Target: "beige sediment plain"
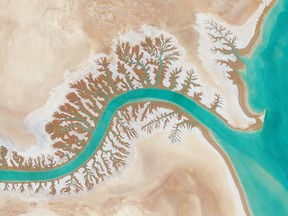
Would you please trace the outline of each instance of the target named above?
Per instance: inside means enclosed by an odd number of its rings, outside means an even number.
[[[180,145],[174,145],[167,143],[167,135],[159,130],[148,136],[140,139],[136,142],[135,160],[119,175],[111,179],[104,184],[99,186],[95,192],[79,195],[64,196],[50,200],[41,197],[35,200],[27,201],[23,201],[12,196],[0,199],[0,210],[7,211],[12,210],[8,215],[26,215],[28,216],[37,215],[41,212],[47,212],[47,215],[81,215],[118,216],[165,215],[169,216],[184,215],[216,215],[227,216],[248,215],[242,204],[242,199],[237,188],[229,167],[217,150],[211,147],[211,145],[202,134],[200,130],[195,128],[190,132],[183,133],[183,140]],[[17,207],[11,207],[12,203],[17,204]]]
[[[270,0],[270,2],[268,6],[264,8],[263,12],[262,13],[259,17],[255,27],[255,31],[252,37],[247,45],[243,49],[239,50],[239,54],[242,55],[250,55],[253,53],[254,49],[256,46],[261,40],[261,35],[263,24],[264,21],[266,17],[268,12],[272,9],[272,7],[276,4],[277,0]]]
[[[64,70],[71,70],[81,65],[85,65],[89,56],[95,53],[109,53],[111,42],[119,34],[131,29],[137,30],[144,23],[148,25],[160,26],[177,38],[187,54],[186,58],[188,62],[192,61],[203,75],[205,81],[212,84],[217,88],[212,78],[206,71],[196,52],[198,45],[198,33],[191,27],[195,21],[195,14],[201,12],[213,14],[227,20],[230,24],[243,24],[257,8],[262,1],[210,0],[200,1],[196,0],[190,1],[168,1],[164,0],[138,1],[119,0],[103,1],[71,1],[65,0],[39,1],[34,0],[30,1],[0,1],[1,28],[0,35],[0,47],[2,51],[0,55],[0,135],[9,141],[19,149],[25,149],[37,144],[35,136],[28,131],[24,122],[26,116],[31,112],[41,107],[49,97],[49,92],[63,81]]]

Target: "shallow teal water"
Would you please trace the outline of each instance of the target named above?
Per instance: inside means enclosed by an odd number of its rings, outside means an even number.
[[[247,71],[243,77],[248,86],[249,94],[249,103],[253,109],[259,112],[266,110],[266,114],[263,128],[259,134],[259,150],[250,152],[249,148],[244,150],[245,155],[249,155],[248,150],[252,158],[252,164],[243,165],[239,163],[235,163],[238,169],[237,171],[244,185],[249,201],[249,203],[255,215],[271,215],[280,216],[288,215],[288,137],[288,53],[288,0],[279,0],[265,21],[262,34],[262,43],[259,44],[252,57],[244,60],[247,66]],[[252,141],[251,145],[256,144]],[[257,166],[253,167],[256,162]]]
[[[50,180],[69,173],[73,171],[86,162],[86,161],[101,142],[111,119],[116,110],[127,103],[139,101],[161,100],[171,102],[181,107],[195,117],[212,131],[217,140],[221,145],[232,161],[240,178],[247,196],[253,215],[266,216],[283,216],[288,215],[288,116],[288,80],[288,0],[280,0],[271,12],[265,22],[263,32],[263,40],[256,50],[251,58],[244,59],[247,66],[247,72],[243,73],[243,77],[248,86],[249,102],[251,106],[255,111],[260,112],[266,110],[266,115],[263,130],[251,133],[245,133],[233,130],[226,125],[219,119],[184,96],[171,91],[155,89],[142,89],[129,92],[118,97],[111,101],[98,123],[102,127],[97,127],[89,144],[78,157],[61,167],[45,171],[33,172],[0,170],[0,180],[5,181],[29,181]]]

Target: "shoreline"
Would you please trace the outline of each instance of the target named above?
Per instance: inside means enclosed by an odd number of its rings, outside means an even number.
[[[243,207],[246,214],[247,215],[251,216],[251,208],[249,207],[247,198],[245,194],[245,191],[242,185],[239,177],[233,165],[228,156],[215,139],[208,129],[202,125],[198,126],[204,136],[208,141],[219,153],[227,165],[232,176],[241,198]],[[250,107],[248,100],[248,90],[247,86],[245,82],[241,76],[237,77],[238,84],[235,84],[237,87],[239,95],[238,94],[239,103],[244,113],[249,117],[253,117],[256,121],[256,123],[245,129],[241,129],[243,131],[249,131],[261,129],[264,123],[260,120],[261,115],[255,114]],[[267,5],[258,20],[256,24],[255,31],[252,37],[247,45],[243,48],[238,50],[240,56],[249,57],[251,56],[258,45],[261,41],[261,37],[263,26],[265,19],[277,2],[277,0],[272,0],[268,6]],[[246,70],[246,65],[239,61],[236,65],[237,69],[242,70]],[[226,124],[235,129],[239,129],[230,125],[227,120],[218,113],[215,114],[223,120]],[[243,72],[246,73],[246,71]]]
[[[258,20],[256,24],[255,31],[252,37],[247,45],[243,48],[238,50],[239,54],[242,56],[246,56],[250,57],[261,40],[261,36],[263,25],[263,24],[265,21],[266,16],[268,15],[277,2],[277,0],[271,0],[271,1],[268,6],[266,6],[262,13],[260,17],[258,17]]]
[[[225,152],[217,142],[209,130],[205,126],[201,125],[197,126],[202,133],[203,135],[215,150],[218,152],[225,162],[230,172],[234,182],[236,186],[240,196],[240,198],[242,202],[243,208],[247,216],[252,216],[251,212],[251,208],[249,206],[246,196],[245,191],[242,185],[239,177],[233,165],[228,156]]]
[[[245,114],[249,117],[253,117],[256,121],[256,123],[250,127],[249,127],[243,130],[245,131],[257,130],[263,127],[263,123],[260,118],[261,115],[255,114],[252,110],[249,104],[248,99],[248,92],[247,85],[241,76],[236,80],[240,82],[237,85],[239,96],[238,95],[240,105]],[[251,39],[246,47],[238,50],[239,54],[244,57],[246,56],[250,57],[260,42],[261,41],[261,37],[263,25],[264,22],[266,17],[270,12],[275,5],[277,1],[278,0],[272,0],[269,5],[265,8],[261,15],[258,19],[256,26],[255,31]],[[238,66],[241,66],[237,68],[240,70],[244,70],[246,69],[246,65],[241,62],[239,62]],[[245,74],[248,71],[244,71]]]
[[[258,114],[254,113],[249,104],[248,99],[248,91],[247,86],[241,75],[232,72],[234,77],[235,77],[236,81],[235,85],[237,86],[238,92],[238,98],[240,106],[244,113],[250,118],[254,118],[256,122],[248,127],[243,129],[235,127],[234,127],[230,124],[228,124],[228,120],[223,117],[222,117],[220,113],[216,113],[216,115],[229,125],[232,128],[239,130],[245,131],[247,132],[261,129],[263,125],[263,121],[261,120],[261,116],[266,113]],[[258,19],[253,36],[252,37],[246,46],[246,47],[237,50],[241,57],[250,57],[260,42],[261,41],[261,37],[263,25],[264,22],[266,17],[270,12],[277,2],[277,0],[271,0],[271,1],[268,6],[267,5]],[[239,58],[235,63],[237,70],[242,70],[245,74],[246,65]]]
[[[246,214],[250,216],[252,215],[244,189],[242,185],[239,177],[233,165],[228,156],[225,152],[217,142],[209,130],[202,125],[197,127],[202,131],[203,135],[208,141],[219,153],[227,165],[230,172],[232,176],[241,198],[243,207]],[[241,129],[243,131],[250,131],[262,129],[263,123],[261,119],[261,114],[259,115],[254,113],[251,108],[248,101],[248,90],[247,85],[241,76],[238,76],[236,81],[240,83],[235,84],[237,87],[239,95],[238,94],[239,103],[244,113],[249,117],[253,117],[256,121],[256,123],[245,129]],[[238,50],[240,56],[245,57],[251,57],[251,56],[258,45],[261,41],[261,37],[263,26],[265,19],[277,2],[277,0],[272,0],[269,4],[263,11],[256,24],[255,30],[253,35],[248,44],[243,48]],[[238,70],[246,70],[246,65],[241,62],[236,62],[236,66]],[[222,119],[226,124],[235,129],[239,129],[230,125],[227,120],[218,113],[215,113],[218,117]],[[243,72],[246,73],[246,71]]]

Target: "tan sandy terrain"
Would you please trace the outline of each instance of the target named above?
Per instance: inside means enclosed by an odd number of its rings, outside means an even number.
[[[230,23],[243,24],[259,6],[260,0],[251,1],[223,0],[219,1],[211,0],[200,1],[196,0],[190,1],[126,1],[122,0],[100,1],[64,1],[27,1],[0,1],[0,82],[1,86],[0,93],[0,134],[11,142],[19,149],[24,149],[37,143],[34,135],[28,132],[24,121],[27,114],[41,107],[49,97],[49,91],[62,82],[65,70],[74,70],[78,67],[86,64],[90,55],[101,52],[108,53],[111,41],[117,38],[117,34],[124,32],[129,28],[137,29],[143,24],[160,26],[177,37],[181,46],[185,47],[187,54],[187,60],[193,60],[205,78],[207,82],[216,84],[210,77],[205,75],[206,71],[198,57],[197,49],[198,43],[198,33],[191,27],[195,21],[195,14],[199,12],[208,12],[221,17]]]
[[[0,211],[6,215],[58,215],[81,215],[108,216],[113,215],[122,216],[160,215],[175,216],[198,215],[214,215],[229,216],[246,215],[242,205],[239,193],[229,170],[224,160],[220,155],[203,136],[199,129],[195,129],[191,132],[185,132],[182,141],[180,145],[174,145],[167,143],[167,139],[163,132],[158,131],[140,140],[136,143],[136,149],[135,158],[132,164],[118,176],[99,186],[95,192],[79,195],[73,195],[49,200],[40,197],[37,201],[22,201],[12,196],[0,199]]]

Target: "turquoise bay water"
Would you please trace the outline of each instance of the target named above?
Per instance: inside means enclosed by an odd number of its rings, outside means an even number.
[[[135,90],[119,96],[113,100],[109,104],[98,123],[102,127],[97,127],[90,142],[84,150],[78,157],[61,167],[45,171],[30,172],[26,171],[18,171],[0,170],[0,181],[36,181],[53,179],[68,174],[83,165],[89,158],[103,138],[110,121],[116,111],[125,104],[135,102],[157,100],[171,102],[183,108],[210,129],[231,160],[239,176],[248,200],[253,215],[262,216],[288,216],[288,110],[288,17],[288,0],[280,0],[271,12],[265,22],[263,32],[263,41],[257,48],[251,58],[244,59],[247,66],[247,72],[243,72],[243,77],[248,86],[249,103],[253,109],[258,112],[266,111],[265,119],[263,129],[257,132],[247,133],[237,131],[230,128],[226,125],[218,118],[189,99],[182,95],[167,90],[151,89],[143,89]]]
[[[259,112],[266,110],[266,114],[263,128],[259,133],[258,138],[259,142],[257,151],[251,150],[247,147],[244,151],[245,155],[251,162],[246,164],[236,163],[237,171],[242,181],[252,209],[254,214],[259,216],[266,215],[284,216],[288,215],[288,112],[288,21],[288,0],[279,0],[265,21],[262,34],[262,43],[259,44],[252,57],[244,60],[248,69],[244,73],[243,77],[248,86],[249,94],[249,103],[253,109]],[[249,145],[256,145],[252,141]]]

